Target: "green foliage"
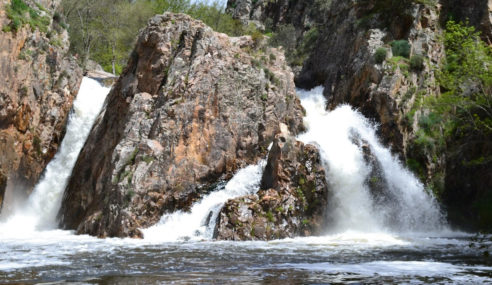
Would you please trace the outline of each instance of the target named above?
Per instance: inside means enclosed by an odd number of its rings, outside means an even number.
[[[244,26],[224,11],[223,2],[218,0],[203,2],[184,0],[137,0],[133,1],[121,0],[90,0],[86,1],[72,0],[62,0],[60,11],[61,15],[54,14],[54,21],[59,22],[59,26],[66,26],[63,20],[64,16],[68,24],[71,43],[70,51],[77,56],[83,65],[90,59],[96,61],[107,71],[117,74],[121,73],[128,60],[135,43],[138,32],[145,26],[149,18],[157,14],[161,14],[165,12],[185,13],[204,22],[215,30],[233,36],[252,35],[254,40],[259,40],[263,37],[254,26]]]
[[[399,56],[407,58],[409,58],[410,54],[411,47],[408,41],[406,40],[399,40],[391,42],[391,44],[393,56]]]
[[[264,37],[264,35],[259,31],[258,30],[254,30],[254,31],[251,35],[253,41],[255,46],[258,47],[263,39]]]
[[[446,60],[439,75],[439,81],[444,91],[440,97],[427,100],[427,106],[432,110],[443,117],[443,123],[446,128],[446,134],[459,138],[469,136],[484,138],[492,134],[492,55],[490,47],[480,40],[479,34],[474,28],[451,21],[447,23],[447,28],[444,38],[444,42],[446,50]]]
[[[388,64],[391,69],[392,72],[395,72],[397,68],[401,68],[399,69],[404,73],[408,71],[408,59],[405,58],[400,56],[394,56],[387,60],[387,62]]]
[[[425,180],[425,171],[424,167],[416,160],[411,158],[409,159],[407,159],[407,167],[420,177],[421,179],[424,178]]]
[[[421,55],[415,55],[410,58],[410,68],[415,71],[419,71],[423,70],[424,66],[424,57]]]
[[[32,56],[32,50],[28,49],[22,49],[18,56],[18,59],[23,60],[30,60]]]
[[[384,48],[378,48],[375,53],[374,56],[375,62],[378,64],[380,64],[384,62],[387,56],[387,50]]]
[[[315,6],[317,10],[323,13],[324,13],[328,12],[330,8],[333,1],[331,0],[315,0],[314,3]]]
[[[295,27],[291,24],[287,24],[289,25],[282,25],[278,27],[276,32],[274,33],[270,39],[270,45],[274,47],[277,47],[282,46],[285,50],[287,54],[294,51],[294,50],[296,46],[296,32]]]
[[[142,160],[146,162],[148,164],[150,164],[154,159],[154,157],[146,155],[144,156],[143,156]]]
[[[38,29],[43,32],[46,33],[51,22],[49,17],[45,16],[40,16],[40,12],[28,6],[24,1],[20,0],[13,0],[10,4],[6,6],[6,14],[9,20],[11,21],[9,25],[2,28],[3,32],[17,31],[23,26],[27,24],[31,27],[32,30]],[[46,11],[42,6],[36,3],[37,8],[41,10]]]
[[[446,57],[442,66],[437,70],[438,78],[442,93],[438,97],[430,96],[423,98],[419,91],[414,105],[407,116],[414,118],[417,108],[422,112],[418,122],[419,128],[416,133],[411,146],[416,157],[421,161],[431,159],[434,166],[439,164],[439,157],[446,153],[446,160],[455,158],[468,160],[462,163],[462,167],[472,167],[489,163],[487,157],[487,145],[492,139],[492,74],[491,70],[492,62],[492,55],[490,47],[480,40],[479,33],[472,27],[450,21],[446,26],[446,31],[442,39],[445,47]],[[428,182],[429,186],[436,195],[440,195],[444,190],[444,178],[442,170],[438,170]],[[409,167],[417,173],[422,179],[427,179],[425,167],[416,160],[408,160]],[[476,207],[481,211],[486,207]],[[414,65],[410,59],[410,66]],[[482,151],[476,151],[477,147]],[[459,154],[470,154],[465,156]]]

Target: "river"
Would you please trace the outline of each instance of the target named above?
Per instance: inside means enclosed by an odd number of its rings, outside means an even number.
[[[423,186],[378,140],[376,133],[377,127],[349,106],[341,106],[330,112],[324,110],[325,103],[321,88],[297,92],[307,113],[305,121],[308,131],[297,138],[319,147],[330,185],[334,192],[330,215],[334,221],[333,226],[322,236],[270,241],[230,242],[214,241],[212,237],[214,225],[205,223],[211,212],[215,217],[224,202],[231,198],[254,193],[257,189],[265,162],[249,166],[237,172],[233,178],[195,204],[189,213],[179,212],[163,216],[158,224],[143,231],[145,239],[99,239],[57,229],[56,216],[65,186],[77,157],[110,89],[101,86],[92,79],[84,78],[67,126],[67,132],[58,153],[48,166],[42,178],[24,205],[0,216],[0,283],[59,283],[72,282],[77,284],[238,283],[272,283],[276,284],[319,283],[438,283],[442,284],[465,283],[479,284],[492,283],[492,262],[486,253],[492,246],[491,237],[453,231],[445,222],[445,216],[432,196]],[[367,185],[368,177],[374,174],[373,167],[364,159],[363,144],[377,159],[379,176],[386,186],[381,198],[374,197]]]

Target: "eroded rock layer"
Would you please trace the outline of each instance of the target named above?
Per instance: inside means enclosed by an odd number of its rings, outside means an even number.
[[[294,134],[302,128],[302,108],[295,94],[292,71],[286,66],[283,54],[275,49],[263,47],[261,42],[253,41],[250,37],[230,38],[185,15],[167,13],[153,18],[140,34],[128,65],[108,96],[104,112],[98,119],[79,157],[66,190],[60,214],[61,226],[96,236],[142,236],[138,228],[147,227],[157,222],[163,213],[186,209],[200,196],[212,190],[215,183],[230,178],[236,169],[255,162],[266,154],[267,148],[279,131],[279,123],[285,123]]]

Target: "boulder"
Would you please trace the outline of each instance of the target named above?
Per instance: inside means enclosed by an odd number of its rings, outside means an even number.
[[[328,185],[318,149],[312,145],[306,145],[285,133],[280,133],[276,138],[268,157],[268,161],[263,175],[259,192],[255,194],[230,200],[225,204],[218,216],[214,233],[215,238],[221,240],[268,240],[299,236],[307,236],[319,234],[326,228],[328,223],[327,212],[329,208],[330,194]]]

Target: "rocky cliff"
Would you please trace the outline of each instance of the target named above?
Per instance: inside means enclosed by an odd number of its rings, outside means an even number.
[[[390,146],[428,186],[441,195],[445,207],[451,210],[450,220],[462,226],[469,226],[481,219],[483,225],[484,214],[481,218],[476,209],[477,202],[483,208],[491,199],[492,180],[489,174],[490,164],[464,166],[463,161],[471,161],[473,157],[489,157],[492,149],[485,143],[465,151],[460,147],[464,142],[450,142],[447,147],[449,152],[422,143],[420,122],[426,119],[428,114],[421,108],[424,98],[438,96],[441,91],[436,76],[446,54],[441,39],[445,22],[450,19],[467,22],[480,30],[484,40],[490,44],[492,2],[487,0],[455,1],[451,0],[435,1],[410,1],[372,0],[350,1],[341,0],[325,1],[314,1],[312,6],[303,6],[304,1],[265,1],[231,0],[227,2],[229,11],[236,18],[295,26],[296,31],[305,31],[314,25],[317,35],[311,49],[307,50],[307,57],[302,63],[302,70],[295,75],[297,87],[310,88],[320,85],[324,86],[324,94],[329,102],[328,109],[346,103],[356,107],[366,116],[380,123],[379,134],[385,144]],[[404,42],[408,43],[408,55],[394,54],[394,46]],[[299,53],[299,44],[308,33],[299,33],[298,46],[293,52]],[[310,15],[305,17],[293,19],[294,15]],[[378,51],[383,58],[375,58]],[[491,220],[489,213],[485,220]]]
[[[197,199],[212,190],[217,183],[231,178],[236,170],[265,156],[269,145],[283,122],[296,135],[302,128],[302,108],[295,94],[293,75],[285,63],[283,54],[276,49],[265,47],[260,39],[255,41],[250,37],[230,38],[185,15],[168,13],[153,17],[140,34],[128,65],[108,96],[104,111],[97,120],[79,157],[66,190],[59,215],[62,227],[97,236],[140,237],[139,228],[151,226],[159,220],[162,214],[188,208]]]
[[[55,154],[62,139],[65,125],[74,96],[78,90],[82,77],[82,73],[75,60],[68,53],[69,43],[68,36],[60,17],[55,11],[58,1],[16,1],[16,8],[12,8],[9,1],[0,2],[0,67],[0,77],[2,81],[0,85],[0,210],[5,192],[5,210],[7,211],[17,197],[24,197],[28,195],[47,164]]]

